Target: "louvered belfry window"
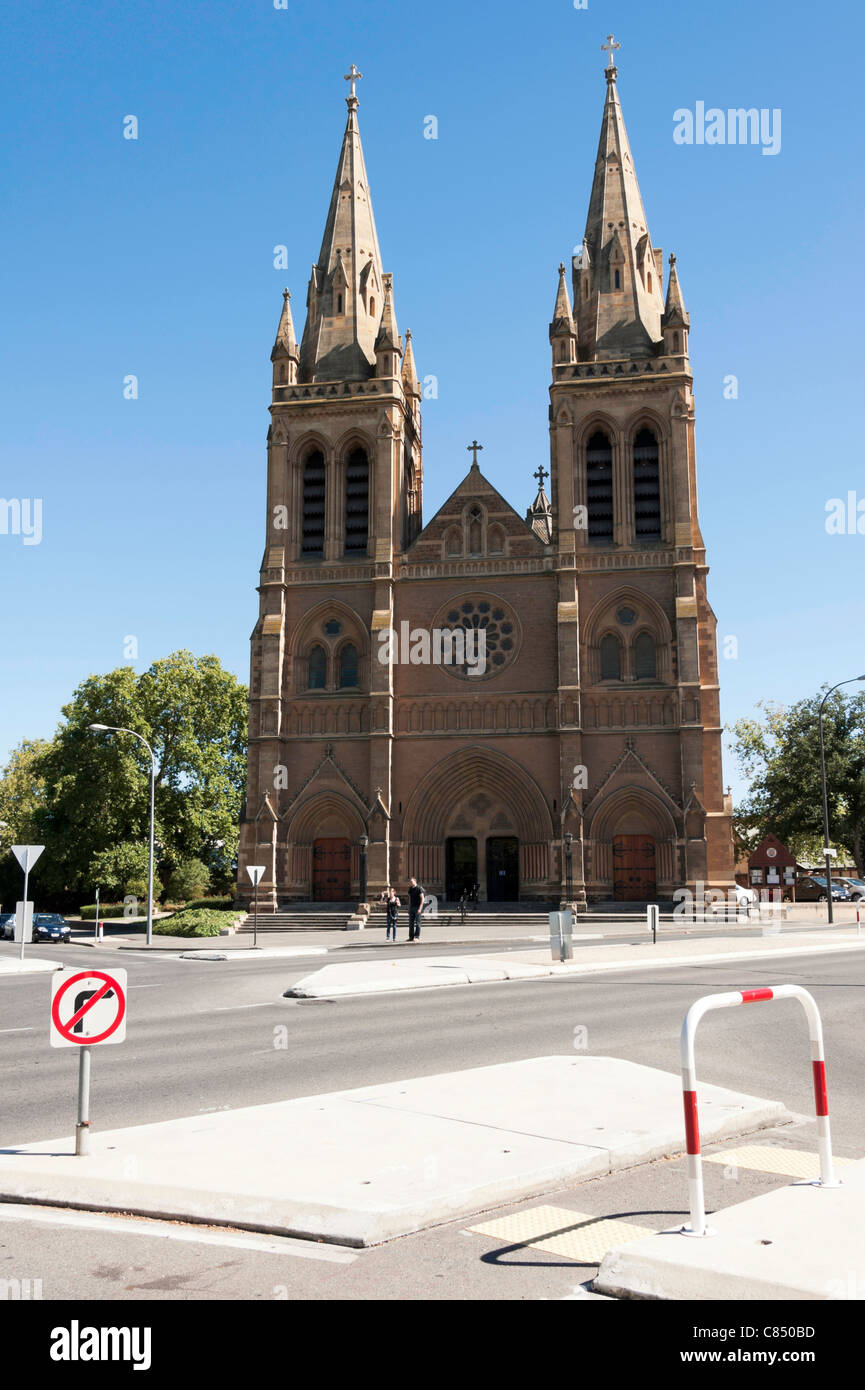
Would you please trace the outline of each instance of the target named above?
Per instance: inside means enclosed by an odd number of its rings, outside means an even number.
[[[621,644],[615,635],[607,633],[600,642],[600,680],[621,680]]]
[[[644,428],[637,434],[634,445],[634,489],[635,535],[637,543],[659,541],[661,537],[661,518],[659,476],[659,452],[656,436],[650,429]]]
[[[586,476],[588,519],[588,535],[590,542],[601,544],[611,544],[613,540],[613,503],[612,448],[609,438],[602,432],[596,432],[588,441],[586,453]]]
[[[302,516],[303,520],[301,553],[306,557],[322,557],[324,547],[325,517],[325,463],[323,455],[320,451],[315,451],[308,456],[304,464],[303,474]]]
[[[650,679],[655,680],[657,667],[655,642],[649,633],[642,633],[637,636],[634,645],[634,675],[637,680]]]
[[[369,508],[369,468],[367,456],[363,449],[358,448],[351,452],[346,462],[345,508],[345,553],[366,553],[368,544]]]

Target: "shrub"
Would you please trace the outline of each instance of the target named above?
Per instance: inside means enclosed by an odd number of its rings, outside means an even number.
[[[170,917],[162,918],[155,922],[153,928],[154,934],[188,937],[210,937],[219,935],[221,930],[232,925],[243,914],[233,911],[186,908]]]
[[[122,918],[125,914],[124,904],[99,904],[99,920],[106,920],[114,918]],[[96,916],[96,905],[92,904],[80,907],[79,912],[82,921],[95,920]],[[146,898],[139,901],[135,912],[129,915],[146,917],[147,909]]]
[[[230,895],[225,896],[198,899],[185,903],[186,910],[201,909],[224,910],[231,910],[234,906],[234,898]]]
[[[200,859],[192,858],[178,865],[171,874],[166,885],[166,891],[171,898],[184,902],[206,893],[209,883],[209,869]]]

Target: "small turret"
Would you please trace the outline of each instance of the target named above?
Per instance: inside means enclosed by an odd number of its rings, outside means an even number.
[[[677,255],[671,254],[669,258],[670,267],[665,307],[661,322],[664,340],[664,350],[667,355],[688,355],[688,333],[690,326],[690,319],[685,307],[676,267]]]
[[[299,354],[290,307],[290,291],[286,287],[283,292],[284,301],[275,341],[271,354],[271,360],[273,364],[273,387],[296,384],[298,378]]]
[[[549,338],[552,349],[553,366],[565,363],[574,363],[577,359],[577,338],[567,286],[565,264],[561,263],[559,267],[559,281],[553,320],[549,327]]]
[[[410,330],[406,330],[405,341],[405,348],[401,376],[404,393],[408,397],[419,402],[421,398],[421,390],[412,347],[412,335]]]
[[[380,323],[374,346],[376,365],[376,377],[395,377],[400,375],[400,367],[402,355],[402,343],[398,333],[393,303],[393,276],[387,273],[382,276],[384,291],[384,301]]]

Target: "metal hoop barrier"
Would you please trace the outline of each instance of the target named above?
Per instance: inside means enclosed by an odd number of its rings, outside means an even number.
[[[808,1021],[821,1176],[814,1185],[829,1187],[840,1186],[833,1172],[822,1027],[819,1011],[813,996],[804,988],[794,985],[736,991],[705,996],[692,1005],[685,1016],[681,1036],[681,1058],[691,1226],[682,1226],[681,1234],[701,1237],[715,1234],[706,1223],[697,1101],[697,1088],[694,1054],[694,1040],[697,1026],[705,1013],[712,1010],[777,999],[796,998],[804,1008]]]

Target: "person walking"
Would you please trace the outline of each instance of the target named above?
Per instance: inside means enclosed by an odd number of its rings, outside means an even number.
[[[424,889],[419,886],[416,879],[412,877],[409,882],[409,941],[415,941],[420,939],[420,919],[425,899]]]
[[[391,939],[391,933],[395,943],[396,939],[398,911],[401,905],[400,900],[391,886],[387,891],[385,899],[386,919],[386,941]]]

